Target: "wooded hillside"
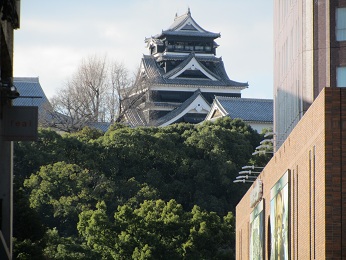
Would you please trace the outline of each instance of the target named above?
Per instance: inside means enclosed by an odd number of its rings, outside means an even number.
[[[75,134],[60,135],[51,130],[40,130],[38,142],[20,142],[15,144],[14,172],[15,176],[14,235],[14,257],[20,259],[234,259],[234,214],[235,206],[249,186],[242,184],[234,184],[233,181],[242,167],[250,162],[265,163],[268,158],[260,157],[252,158],[252,153],[263,137],[239,120],[225,118],[214,123],[207,122],[201,125],[177,124],[162,128],[138,128],[132,129],[116,123],[106,134],[87,128]]]

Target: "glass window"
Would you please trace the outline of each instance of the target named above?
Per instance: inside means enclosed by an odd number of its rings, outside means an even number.
[[[336,40],[339,41],[346,41],[346,8],[337,8],[336,11]]]
[[[346,87],[346,67],[338,67],[336,73],[337,81],[336,79],[337,83],[337,87]]]

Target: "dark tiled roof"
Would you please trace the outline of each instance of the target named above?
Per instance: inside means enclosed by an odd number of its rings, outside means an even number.
[[[18,91],[20,95],[19,97],[13,100],[13,105],[16,106],[38,106],[42,110],[42,106],[46,104],[49,105],[49,102],[39,82],[39,78],[37,77],[14,77],[13,82]]]
[[[218,33],[205,32],[193,31],[176,31],[164,30],[166,31],[162,31],[162,33],[155,36],[155,37],[159,38],[163,36],[185,36],[189,37],[193,36],[198,37],[217,38],[220,37],[220,34]]]
[[[248,87],[248,83],[243,83],[234,81],[229,79],[225,70],[224,65],[222,60],[220,58],[219,62],[215,62],[215,66],[213,70],[206,69],[210,71],[221,80],[199,79],[186,79],[177,77],[173,79],[165,78],[165,72],[157,63],[154,57],[150,55],[143,55],[142,63],[146,71],[147,75],[151,82],[161,84],[186,85],[195,85],[201,87],[225,87],[240,88],[244,88]],[[186,55],[186,59],[191,59],[191,55],[187,56]],[[196,60],[199,61],[199,57],[195,56]],[[187,63],[183,61],[182,63]]]
[[[90,122],[86,124],[91,128],[95,128],[94,129],[100,130],[104,133],[108,130],[111,124],[108,122]]]
[[[191,13],[189,12],[186,13],[180,16],[176,16],[173,23],[172,23],[168,29],[169,30],[175,30],[179,28],[185,21],[187,21],[188,18],[191,17]]]
[[[273,122],[273,99],[261,99],[241,98],[237,98],[223,97],[217,96],[215,98],[215,102],[219,103],[222,107],[228,114],[232,118],[239,118],[245,121],[258,122]]]
[[[173,69],[167,73],[162,76],[167,79],[168,78],[172,76],[183,69],[192,59],[193,58],[195,58],[195,54],[192,52],[187,56],[185,60]],[[206,71],[211,75],[219,80],[221,80],[220,77],[208,69],[202,64],[199,61],[199,65]],[[196,60],[198,61],[197,58]]]
[[[200,89],[199,89],[195,91],[193,95],[184,102],[178,107],[159,119],[152,123],[153,126],[159,126],[171,120],[183,112],[198,96],[201,96],[204,100],[204,97],[203,97]],[[204,101],[207,103],[208,103],[206,100]]]
[[[179,61],[185,60],[189,55],[189,53],[185,54],[187,55],[175,55],[165,54],[159,55],[156,59],[157,62],[168,60]],[[222,59],[215,56],[211,56],[201,55],[195,54],[199,61],[204,62],[210,62],[217,63],[221,61],[222,61]]]
[[[154,83],[164,83],[162,82],[163,80],[162,75],[165,73],[163,69],[160,67],[158,65],[154,57],[150,55],[143,55],[142,62],[143,65],[147,75],[150,81]]]
[[[129,123],[130,127],[134,127],[145,126],[147,125],[143,112],[137,108],[130,108],[132,109],[128,109],[125,114],[127,122]]]
[[[182,103],[170,102],[153,102],[152,105],[156,107],[162,107],[175,108],[180,106],[181,104]]]
[[[159,38],[165,35],[171,35],[188,36],[205,37],[216,38],[220,37],[220,33],[216,33],[210,32],[204,29],[192,18],[191,13],[189,8],[188,12],[180,16],[176,16],[173,23],[167,30],[163,30],[161,34],[154,36],[154,38]],[[186,24],[181,30],[177,30],[184,25],[184,24],[189,18],[192,22],[192,24]]]

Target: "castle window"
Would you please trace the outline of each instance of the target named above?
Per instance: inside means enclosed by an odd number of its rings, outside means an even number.
[[[209,45],[205,46],[205,50],[207,51],[211,51],[211,46],[207,46]]]
[[[336,40],[339,41],[346,41],[346,8],[344,7],[342,8],[336,8]]]
[[[175,49],[178,50],[184,50],[184,42],[176,42],[175,45]]]

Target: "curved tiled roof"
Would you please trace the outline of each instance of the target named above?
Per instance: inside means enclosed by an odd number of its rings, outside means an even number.
[[[180,16],[176,16],[173,23],[171,25],[167,30],[163,30],[161,34],[154,36],[154,38],[159,38],[165,35],[184,36],[192,36],[203,37],[216,38],[220,37],[220,33],[216,33],[210,32],[204,29],[192,18],[191,13],[189,8],[187,12],[187,13],[184,14]],[[184,24],[190,20],[191,24]]]
[[[18,92],[20,95],[19,97],[13,100],[13,105],[16,106],[36,106],[40,108],[38,109],[42,109],[42,106],[46,104],[50,104],[39,82],[39,78],[37,77],[14,77],[13,82],[14,86],[16,87]]]
[[[161,67],[159,67],[154,57],[149,55],[143,55],[142,62],[142,64],[145,70],[146,74],[150,80],[151,82],[162,83],[161,80],[162,76],[165,72],[164,71]]]
[[[166,31],[162,31],[162,33],[155,36],[154,37],[160,38],[160,37],[169,35],[170,36],[188,36],[188,37],[192,36],[201,37],[216,38],[220,37],[220,33],[203,32],[195,31],[176,31],[164,30]]]
[[[220,96],[216,96],[215,100],[226,112],[231,118],[239,118],[245,121],[258,122],[273,122],[273,99],[262,99],[240,98],[224,97]]]
[[[175,30],[177,29],[184,24],[184,21],[185,23],[190,16],[192,19],[190,9],[188,9],[188,11],[184,14],[180,16],[177,15],[177,13],[173,23],[171,25],[168,30]]]
[[[103,132],[104,133],[108,130],[111,124],[112,123],[106,122],[88,122],[87,125],[88,126],[91,128],[99,130]]]
[[[204,98],[200,89],[197,89],[191,97],[189,98],[178,107],[170,112],[164,116],[158,119],[151,124],[154,126],[159,126],[171,120],[176,117],[184,111],[198,96],[201,96],[205,101],[205,102],[209,104]]]
[[[151,82],[161,84],[186,85],[194,85],[202,87],[223,87],[240,88],[244,88],[248,87],[248,83],[243,83],[234,81],[229,79],[225,70],[224,65],[222,60],[220,58],[219,62],[215,62],[215,68],[212,70],[205,68],[212,73],[210,74],[216,75],[219,80],[201,79],[186,79],[177,77],[173,79],[170,79],[164,76],[165,72],[158,64],[153,56],[149,55],[143,55],[142,63],[147,75]],[[186,55],[186,59],[191,59],[191,55],[187,56]],[[194,56],[198,62],[199,60],[199,56]],[[184,61],[182,63],[186,63]]]
[[[131,127],[147,126],[147,123],[144,116],[143,112],[137,108],[130,108],[132,109],[128,109],[125,114],[127,122],[128,122]]]
[[[167,73],[163,75],[164,78],[168,78],[172,76],[182,70],[192,59],[193,58],[195,58],[195,53],[191,52],[182,63],[181,63],[173,69]],[[211,71],[202,64],[196,59],[200,66],[208,73],[219,80],[220,80],[220,77],[213,72]]]

